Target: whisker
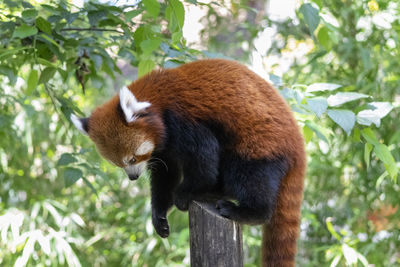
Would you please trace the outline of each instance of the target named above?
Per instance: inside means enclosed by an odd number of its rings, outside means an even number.
[[[151,158],[159,161],[162,163],[163,163],[163,164],[168,172],[168,167],[166,163],[161,159],[156,157],[153,157]]]

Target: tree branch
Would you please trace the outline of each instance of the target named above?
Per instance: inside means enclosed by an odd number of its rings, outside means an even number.
[[[122,34],[123,34],[123,32],[113,29],[97,28],[66,28],[59,30],[62,31],[103,31],[116,32]]]

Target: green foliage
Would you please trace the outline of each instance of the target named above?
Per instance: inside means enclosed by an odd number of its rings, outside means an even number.
[[[308,3],[306,3],[301,6],[299,10],[303,15],[304,17],[304,19],[309,29],[311,35],[313,35],[314,32],[318,26],[320,21],[320,17],[318,14],[318,10]]]
[[[132,5],[113,5],[88,0],[81,9],[65,1],[26,2],[6,0],[0,4],[0,182],[0,266],[38,265],[65,266],[189,266],[188,215],[173,209],[169,216],[172,235],[167,239],[158,238],[152,227],[147,174],[134,183],[127,181],[124,173],[102,160],[86,137],[79,134],[68,121],[72,112],[82,115],[112,95],[122,86],[160,66],[170,68],[203,57],[224,57],[247,61],[255,50],[254,43],[268,26],[278,31],[265,57],[276,56],[283,58],[288,51],[299,53],[291,44],[304,44],[309,48],[302,58],[293,60],[289,70],[281,77],[271,74],[269,78],[280,91],[295,112],[304,133],[309,158],[298,261],[298,266],[399,266],[399,215],[400,189],[397,179],[400,154],[399,111],[400,61],[398,38],[400,34],[399,3],[390,0],[350,1],[345,0],[307,1],[298,8],[296,19],[274,21],[264,11],[265,1],[202,2],[171,0],[165,1],[145,0]],[[189,18],[184,6],[197,5],[207,12],[203,19],[202,44],[211,51],[201,51],[190,48],[183,37],[184,18]],[[245,266],[259,266],[260,227],[244,227]],[[378,17],[392,18],[388,28]]]

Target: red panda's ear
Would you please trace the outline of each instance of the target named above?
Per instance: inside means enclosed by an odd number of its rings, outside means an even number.
[[[141,102],[137,101],[137,100],[133,94],[127,87],[123,87],[120,91],[120,105],[122,109],[125,116],[126,121],[129,123],[135,121],[137,118],[136,114],[138,114],[145,109],[151,105],[149,102]]]
[[[82,133],[86,135],[88,135],[88,118],[78,118],[75,114],[71,114],[71,116],[70,118],[73,123],[78,130]]]

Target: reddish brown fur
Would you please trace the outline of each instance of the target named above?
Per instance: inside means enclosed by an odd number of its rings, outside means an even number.
[[[160,114],[166,109],[174,110],[183,117],[187,119],[216,121],[225,126],[228,131],[235,134],[235,140],[234,149],[243,157],[251,159],[272,158],[284,156],[289,160],[290,167],[289,174],[283,179],[278,196],[277,207],[270,223],[264,226],[262,254],[263,266],[294,266],[294,260],[300,220],[300,209],[303,193],[303,183],[305,172],[305,154],[303,140],[295,120],[289,107],[276,90],[264,80],[241,64],[226,60],[214,59],[193,62],[174,69],[154,71],[129,85],[130,89],[139,101],[150,101],[152,112]],[[116,95],[112,100],[96,110],[90,118],[89,127],[90,137],[97,143],[101,143],[105,140],[115,140],[115,142],[138,142],[137,137],[127,135],[125,130],[127,126],[116,117],[119,99]],[[139,124],[135,126],[156,144],[160,143],[163,127],[161,120],[152,126]],[[127,151],[116,151],[115,148],[130,147],[126,145],[109,144],[106,151],[100,151],[119,164],[121,159],[117,159]],[[113,137],[105,139],[104,136]]]
[[[89,136],[96,144],[99,151],[104,157],[110,160],[116,165],[122,168],[125,166],[121,159],[125,156],[130,156],[136,150],[137,146],[146,140],[150,140],[156,145],[160,143],[163,135],[164,127],[160,119],[158,120],[154,120],[152,125],[145,123],[144,120],[139,119],[133,123],[127,124],[124,119],[121,119],[123,115],[118,112],[119,98],[120,97],[116,96],[110,100],[110,101],[99,107],[91,114],[88,127],[89,127]],[[138,156],[136,156],[137,162],[148,160],[151,154]]]

